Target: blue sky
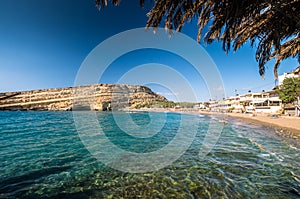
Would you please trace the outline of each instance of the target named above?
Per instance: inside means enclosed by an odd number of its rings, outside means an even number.
[[[22,1],[0,0],[0,92],[37,89],[72,86],[79,67],[88,54],[100,43],[111,36],[126,30],[145,26],[147,19],[146,14],[149,10],[149,5],[142,10],[137,2],[123,0],[120,6],[108,6],[100,11],[95,8],[94,0],[66,0],[62,1],[30,0]],[[227,55],[222,51],[220,43],[216,42],[207,46],[201,43],[216,64],[222,76],[227,97],[233,95],[236,91],[242,94],[249,90],[258,91],[271,89],[274,84],[272,61],[267,65],[266,74],[264,81],[259,77],[257,64],[254,58],[255,50],[248,45],[243,46],[240,50],[235,53],[231,52]],[[131,53],[116,60],[102,79],[100,83],[115,83],[118,77],[138,63],[145,64],[153,61],[168,65],[178,70],[187,77],[197,92],[197,99],[203,101],[210,99],[203,81],[195,76],[192,70],[184,67],[186,63],[167,52],[147,51]],[[299,65],[295,59],[289,59],[282,63],[279,69],[279,74],[294,69]],[[197,29],[196,21],[185,25],[182,32],[196,40]],[[158,86],[148,85],[154,90],[168,95],[166,91]]]

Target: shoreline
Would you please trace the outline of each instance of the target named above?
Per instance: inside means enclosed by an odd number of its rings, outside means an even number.
[[[226,117],[238,119],[249,123],[259,124],[265,126],[270,127],[276,130],[276,134],[277,134],[282,137],[291,138],[291,139],[300,140],[300,117],[287,116],[283,116],[273,117],[266,115],[256,115],[254,116],[250,114],[236,113],[220,113],[214,112],[200,111],[197,113],[202,114],[211,115],[224,116]]]
[[[259,124],[273,128],[278,131],[275,133],[281,136],[298,140],[300,140],[300,119],[299,117],[285,116],[272,117],[265,115],[260,115],[252,116],[248,114],[228,113],[227,112],[226,116],[239,119],[248,122],[252,123]]]
[[[277,134],[282,137],[290,138],[296,140],[300,140],[300,117],[288,116],[283,116],[273,117],[266,115],[256,115],[254,116],[250,114],[234,113],[223,113],[204,111],[197,111],[181,110],[177,110],[166,108],[145,108],[141,109],[132,109],[128,111],[140,111],[163,112],[181,113],[188,114],[197,114],[212,115],[239,119],[246,122],[251,123],[259,124],[261,125],[270,127],[276,130],[276,134]]]

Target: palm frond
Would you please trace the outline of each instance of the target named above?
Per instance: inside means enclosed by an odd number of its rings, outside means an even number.
[[[198,32],[197,39],[199,42],[202,40],[209,44],[216,40],[222,41],[222,47],[225,52],[230,51],[232,47],[235,52],[237,50],[249,40],[253,48],[257,43],[255,56],[258,63],[259,73],[262,77],[265,72],[265,66],[268,61],[275,58],[276,62],[274,66],[274,76],[277,77],[277,70],[282,60],[291,57],[297,57],[300,63],[300,37],[300,0],[155,0],[154,6],[148,14],[147,28],[151,27],[156,28],[163,24],[168,29],[180,31],[184,25],[193,19],[198,19]],[[96,0],[96,6],[100,8],[108,5],[108,0]],[[111,0],[110,2],[116,5],[120,3],[120,0]],[[140,0],[140,5],[144,6],[145,0]],[[294,38],[289,41],[288,38]]]

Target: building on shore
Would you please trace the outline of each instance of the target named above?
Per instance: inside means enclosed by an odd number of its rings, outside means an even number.
[[[210,111],[217,112],[238,112],[243,113],[241,112],[252,113],[265,113],[270,114],[281,113],[283,106],[282,107],[282,102],[277,95],[274,90],[270,90],[272,91],[257,93],[248,93],[243,95],[231,97],[218,101],[211,101],[206,103],[207,107]]]
[[[286,72],[282,75],[278,76],[278,85],[281,85],[283,83],[284,79],[289,78],[300,78],[300,67],[299,65],[296,69],[290,72]]]
[[[246,112],[267,113],[281,113],[283,107],[282,104],[282,100],[280,100],[278,96],[273,89],[271,91],[259,93],[255,93],[251,95],[249,99],[250,99],[249,104],[248,104],[245,106]]]
[[[284,106],[278,95],[274,89],[266,92],[250,93],[252,92],[246,94],[230,97],[222,100],[205,102],[206,109],[213,112],[220,112],[224,113],[228,112],[251,113],[281,114],[284,110],[286,115],[291,115],[300,116],[300,96],[298,96],[298,100],[290,107],[288,106]],[[278,82],[280,86],[285,78],[300,78],[300,65],[296,69],[290,72],[287,72],[282,75],[278,77]]]

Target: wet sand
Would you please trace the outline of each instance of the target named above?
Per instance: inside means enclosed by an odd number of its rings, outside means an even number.
[[[227,116],[232,117],[238,118],[244,120],[251,122],[262,124],[262,125],[274,127],[275,129],[279,130],[278,133],[283,136],[285,137],[289,137],[295,139],[300,139],[300,119],[299,117],[279,116],[276,118],[265,115],[260,115],[252,116],[248,114],[228,113]]]

